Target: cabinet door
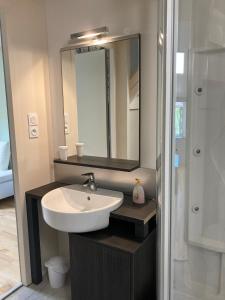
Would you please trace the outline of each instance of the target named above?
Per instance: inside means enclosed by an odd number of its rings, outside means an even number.
[[[156,242],[156,234],[155,229],[143,242],[141,247],[136,252],[134,256],[133,264],[134,272],[133,271],[134,278],[133,283],[134,281],[134,300],[156,300],[156,246],[155,248]]]
[[[130,274],[131,258],[129,253],[123,252],[117,249],[107,247],[76,235],[70,235],[71,275],[72,299],[77,300],[131,300],[131,276]]]

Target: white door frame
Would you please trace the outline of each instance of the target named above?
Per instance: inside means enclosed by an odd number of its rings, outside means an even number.
[[[18,245],[21,275],[21,280],[24,285],[27,285],[31,283],[30,262],[30,258],[29,249],[28,244],[29,246],[27,229],[26,216],[24,216],[24,212],[27,209],[24,209],[25,201],[25,195],[21,193],[20,188],[19,173],[17,161],[17,154],[15,133],[15,129],[13,109],[13,105],[11,85],[10,74],[10,67],[8,54],[7,35],[6,26],[4,18],[4,14],[0,11],[0,28],[2,40],[3,63],[4,67],[5,79],[5,84],[7,103],[9,130],[11,149],[12,164],[13,174],[14,192],[15,196],[16,216],[17,222],[17,231]]]
[[[161,192],[158,194],[158,232],[157,236],[158,240],[158,247],[157,251],[158,257],[158,268],[157,266],[158,273],[157,277],[158,283],[157,290],[158,288],[158,300],[173,300],[170,295],[171,289],[171,207],[172,209],[171,198],[172,189],[171,185],[172,171],[172,136],[173,108],[173,81],[174,59],[174,7],[175,9],[174,0],[163,0],[164,11],[159,12],[159,14],[164,13],[164,32],[162,37],[158,31],[158,38],[162,44],[164,54],[163,71],[164,73],[162,77],[163,97],[161,105],[161,111],[162,120],[160,120],[162,128],[161,130],[162,134],[160,145],[161,149],[159,149],[158,154],[161,157],[158,157],[157,179],[157,190]],[[163,70],[157,70],[160,72]]]

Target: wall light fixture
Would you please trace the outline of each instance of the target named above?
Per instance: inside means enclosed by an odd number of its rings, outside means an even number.
[[[79,39],[88,39],[99,38],[104,36],[108,34],[109,32],[108,28],[105,25],[104,27],[100,27],[95,29],[90,30],[76,33],[71,34],[71,40]]]

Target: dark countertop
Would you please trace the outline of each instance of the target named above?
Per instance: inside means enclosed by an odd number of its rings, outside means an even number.
[[[26,192],[26,195],[29,195],[31,197],[35,197],[33,198],[39,199],[41,200],[43,196],[52,190],[54,190],[54,189],[68,185],[68,184],[57,182],[54,182],[47,184],[31,190]]]
[[[142,224],[146,224],[150,219],[156,215],[156,201],[154,200],[146,200],[146,203],[142,205],[139,205],[132,202],[132,197],[129,195],[124,195],[124,201],[121,207],[111,213],[111,215],[115,218],[130,221],[136,222]]]
[[[135,223],[141,224],[145,224],[152,218],[156,215],[156,201],[154,200],[147,200],[145,204],[141,205],[134,204],[132,201],[132,197],[129,195],[124,195],[124,201],[121,207],[111,213],[111,216],[115,219],[125,220]],[[32,197],[33,198],[41,200],[44,195],[54,189],[68,185],[70,184],[68,184],[57,182],[53,182],[48,184],[31,190],[26,192],[26,194],[32,201]]]

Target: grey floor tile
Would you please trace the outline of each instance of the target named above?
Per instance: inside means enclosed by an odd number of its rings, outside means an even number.
[[[62,288],[58,289],[52,289],[49,284],[48,279],[47,281],[46,277],[40,285],[32,285],[28,287],[22,287],[19,289],[14,293],[5,299],[8,300],[69,300],[71,299],[70,290],[70,285],[68,281],[66,285],[66,286]]]

